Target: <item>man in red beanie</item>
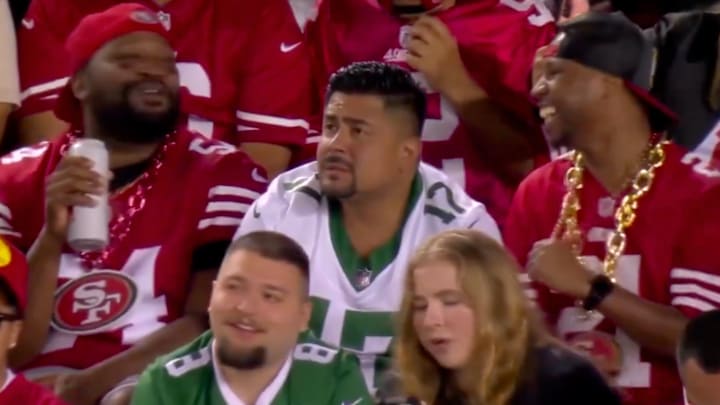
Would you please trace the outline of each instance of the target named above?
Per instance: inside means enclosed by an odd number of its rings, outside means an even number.
[[[155,13],[167,29],[177,55],[177,64],[183,99],[180,126],[241,147],[271,174],[284,170],[289,162],[292,150],[304,144],[307,136],[307,120],[311,96],[310,64],[301,33],[287,0],[239,1],[213,0],[135,0]],[[21,105],[14,115],[18,120],[19,140],[23,146],[58,136],[68,124],[54,115],[52,109],[59,92],[73,72],[63,44],[82,17],[101,11],[118,4],[124,0],[34,0],[18,28],[18,60],[20,73]]]
[[[136,4],[122,4],[84,18],[67,40],[68,62],[75,72],[61,93],[56,108],[57,115],[76,123],[76,128],[54,140],[15,151],[0,160],[0,231],[22,250],[27,250],[31,269],[28,312],[19,342],[10,359],[12,365],[51,385],[61,397],[74,404],[93,404],[103,397],[121,397],[130,391],[136,376],[156,357],[189,342],[207,328],[205,315],[213,278],[236,228],[249,205],[266,188],[263,171],[233,147],[184,130],[173,132],[178,115],[179,85],[174,53],[163,24],[151,10]],[[100,252],[74,252],[66,245],[71,206],[92,206],[92,195],[108,194],[112,214],[108,246]],[[106,143],[112,177],[93,171],[91,162],[81,157],[67,156],[65,152],[75,139],[94,138]]]
[[[0,404],[62,405],[63,403],[48,390],[40,385],[30,382],[21,375],[16,375],[9,369],[7,360],[8,352],[17,345],[22,325],[23,313],[27,303],[27,280],[28,268],[26,260],[19,251],[0,238]]]

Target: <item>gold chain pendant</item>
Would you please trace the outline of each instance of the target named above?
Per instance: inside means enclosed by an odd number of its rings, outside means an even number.
[[[656,171],[663,165],[665,158],[664,146],[670,142],[661,141],[654,144],[649,150],[645,165],[634,177],[628,194],[624,196],[614,215],[614,222],[615,228],[606,241],[606,253],[603,263],[603,272],[613,283],[617,282],[615,275],[618,260],[625,250],[627,241],[626,231],[635,221],[639,201],[649,190],[654,180]],[[572,165],[566,173],[565,181],[566,191],[559,216],[552,233],[552,238],[558,240],[569,240],[573,242],[573,251],[582,263],[581,254],[582,250],[581,235],[578,222],[578,214],[581,208],[579,193],[583,186],[582,178],[584,173],[583,156],[579,151],[572,151]]]

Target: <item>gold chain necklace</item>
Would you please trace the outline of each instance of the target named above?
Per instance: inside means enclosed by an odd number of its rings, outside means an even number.
[[[669,143],[666,141],[659,141],[652,146],[647,153],[646,163],[642,169],[638,171],[633,179],[630,191],[623,198],[620,205],[614,215],[615,228],[606,241],[606,253],[603,263],[603,273],[614,283],[616,282],[615,275],[618,260],[625,250],[627,241],[626,230],[635,222],[639,199],[649,191],[655,177],[656,170],[664,164],[665,156],[664,145]],[[563,201],[560,215],[552,233],[552,238],[556,240],[561,239],[573,241],[572,250],[582,263],[581,255],[582,247],[580,242],[582,236],[578,224],[578,213],[581,209],[579,193],[583,186],[582,180],[584,171],[583,156],[579,151],[572,151],[572,166],[567,170],[565,180],[566,192]]]

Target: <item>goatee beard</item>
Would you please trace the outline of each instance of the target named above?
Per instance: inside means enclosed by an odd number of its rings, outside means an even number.
[[[241,370],[250,370],[259,368],[265,365],[267,356],[265,347],[259,347],[243,350],[237,350],[233,351],[229,346],[218,341],[216,345],[217,355],[219,362],[224,365]]]

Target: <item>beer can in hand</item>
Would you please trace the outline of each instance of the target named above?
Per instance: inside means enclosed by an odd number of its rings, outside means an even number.
[[[109,241],[109,231],[110,211],[108,199],[108,189],[101,195],[90,196],[96,201],[96,205],[92,207],[77,206],[73,207],[68,233],[68,243],[72,249],[78,252],[100,251],[106,247]],[[68,152],[71,156],[82,156],[94,162],[92,170],[103,176],[107,176],[109,172],[109,161],[108,152],[103,142],[96,139],[77,139],[70,148]]]

